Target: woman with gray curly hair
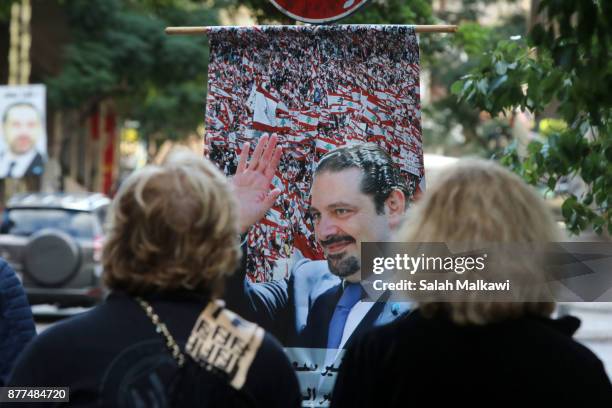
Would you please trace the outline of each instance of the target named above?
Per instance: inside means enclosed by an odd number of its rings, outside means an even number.
[[[581,322],[570,315],[559,319],[550,319],[555,308],[544,285],[522,285],[515,300],[483,298],[470,289],[460,301],[449,301],[442,295],[420,297],[417,309],[404,318],[370,332],[347,350],[332,397],[332,408],[430,406],[468,406],[577,406],[612,407],[612,387],[601,362],[593,353],[571,338]],[[537,245],[557,241],[560,234],[547,206],[537,193],[514,174],[492,161],[463,160],[447,168],[438,181],[409,211],[408,219],[396,234],[395,241],[407,243],[431,243],[460,244],[465,252],[478,250],[483,243]],[[521,254],[511,254],[515,260],[510,267],[487,271],[514,282],[540,283],[544,271],[524,261]]]
[[[259,327],[228,311],[218,298],[223,288],[223,280],[236,269],[240,254],[236,205],[227,180],[208,160],[189,154],[179,154],[162,166],[149,166],[131,175],[123,184],[113,202],[108,235],[103,251],[104,281],[111,291],[104,303],[83,314],[60,323],[41,334],[22,354],[11,379],[12,386],[70,387],[70,405],[90,405],[120,407],[157,406],[299,407],[301,399],[295,375],[279,344]]]

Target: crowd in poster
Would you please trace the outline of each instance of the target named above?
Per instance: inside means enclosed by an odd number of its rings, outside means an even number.
[[[321,253],[314,239],[307,208],[313,169],[323,154],[340,146],[365,142],[374,142],[385,148],[396,159],[412,192],[418,191],[423,175],[419,90],[419,55],[417,39],[413,28],[405,26],[272,26],[268,27],[217,27],[209,32],[211,49],[206,116],[206,139],[210,149],[210,156],[229,176],[235,172],[240,148],[245,141],[254,141],[266,133],[276,133],[285,151],[273,183],[284,192],[266,218],[249,231],[248,273],[252,281],[265,281],[286,276],[290,268],[292,254],[320,260]]]

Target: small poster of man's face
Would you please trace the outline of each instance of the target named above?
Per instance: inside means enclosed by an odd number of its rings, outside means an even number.
[[[34,106],[28,103],[18,103],[6,108],[4,116],[3,123],[5,138],[9,148],[14,154],[21,155],[26,153],[35,147],[36,142],[40,137],[42,130],[41,115]]]
[[[46,128],[44,116],[45,100],[45,88],[41,85],[32,85],[28,86],[0,86],[0,112],[1,123],[0,130],[1,134],[0,143],[0,178],[18,178],[28,175],[39,175],[43,174],[46,155]]]

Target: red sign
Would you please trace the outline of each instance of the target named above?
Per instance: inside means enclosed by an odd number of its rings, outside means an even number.
[[[331,22],[347,16],[355,11],[368,1],[366,0],[269,0],[283,13],[292,18],[303,22],[319,24]]]

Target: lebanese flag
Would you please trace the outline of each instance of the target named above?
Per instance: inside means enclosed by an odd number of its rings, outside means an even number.
[[[300,112],[296,117],[297,123],[303,127],[311,130],[315,130],[318,124],[319,120],[319,114],[312,112]]]
[[[277,131],[277,125],[276,110],[279,103],[278,99],[274,97],[268,92],[259,86],[254,94],[254,106],[253,123],[252,127],[257,130],[272,132]]]
[[[316,139],[316,151],[323,154],[335,149],[338,148],[337,142],[334,140],[329,138],[321,137],[321,136]]]
[[[333,105],[329,108],[329,112],[333,114],[344,113],[348,112],[350,109],[348,106],[344,105]]]
[[[362,115],[364,120],[372,124],[376,123],[380,121],[380,119],[375,112],[373,112],[370,108],[366,108],[368,109],[365,109]]]
[[[393,119],[391,115],[386,111],[376,111],[376,113],[379,118],[381,124],[388,125],[386,126],[392,125],[393,121],[391,120]]]
[[[287,141],[294,143],[309,145],[314,137],[315,137],[319,134],[316,130],[310,131],[303,131],[300,130],[296,131],[292,131],[287,134]]]
[[[346,106],[349,111],[353,111],[360,110],[361,108],[361,104],[352,100],[348,100],[345,104],[344,106]]]
[[[276,124],[275,131],[280,132],[287,132],[291,131],[293,123],[291,119],[286,117],[278,117],[277,120]]]
[[[338,105],[344,105],[344,103],[351,99],[349,96],[341,94],[333,93],[329,93],[327,97],[328,104],[329,106]]]
[[[375,124],[371,127],[372,135],[374,136],[386,138],[387,136],[387,129],[380,126],[376,124]]]
[[[388,89],[378,91],[374,91],[374,95],[379,99],[382,101],[391,102],[391,103],[398,98],[399,98],[399,95]]]

